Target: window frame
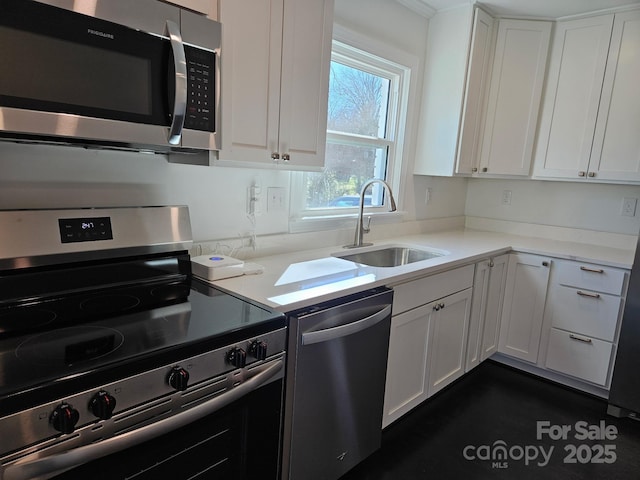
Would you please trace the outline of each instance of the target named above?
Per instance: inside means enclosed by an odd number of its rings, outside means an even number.
[[[406,150],[404,146],[410,114],[410,104],[409,100],[412,72],[417,71],[417,60],[412,56],[401,52],[375,39],[363,36],[338,25],[334,25],[334,29],[331,59],[390,80],[389,104],[385,139],[366,137],[359,139],[357,135],[353,135],[327,131],[327,143],[334,139],[356,143],[354,144],[388,148],[385,180],[391,185],[399,211],[392,213],[388,212],[388,195],[384,194],[384,204],[380,206],[364,206],[366,214],[399,220],[402,215],[402,203],[403,173],[406,169]],[[348,207],[317,209],[305,209],[304,175],[310,172],[292,172],[289,231],[300,232],[352,226],[352,218],[358,214],[358,207]]]

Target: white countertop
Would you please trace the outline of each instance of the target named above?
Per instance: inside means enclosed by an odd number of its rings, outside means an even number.
[[[291,311],[382,285],[392,285],[478,261],[482,259],[511,251],[530,253],[615,267],[630,269],[634,258],[634,251],[579,243],[472,230],[455,230],[449,231],[391,238],[376,242],[375,246],[350,250],[337,246],[295,252],[251,259],[250,263],[256,263],[265,268],[262,274],[246,275],[211,282],[215,286],[248,298],[283,312]],[[387,268],[366,266],[331,256],[333,254],[341,255],[378,247],[383,245],[406,245],[447,251],[447,255],[402,266]]]

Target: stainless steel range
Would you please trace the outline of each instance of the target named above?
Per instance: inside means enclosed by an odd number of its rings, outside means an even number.
[[[286,336],[284,315],[216,289],[193,278],[190,271],[191,227],[186,206],[98,209],[0,211],[0,480],[96,478],[171,479],[230,478],[278,478]]]

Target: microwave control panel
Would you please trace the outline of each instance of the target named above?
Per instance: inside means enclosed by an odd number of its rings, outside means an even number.
[[[185,128],[197,130],[215,132],[214,117],[215,107],[214,103],[215,99],[214,95],[215,77],[215,52],[204,50],[185,45],[185,50],[187,66],[187,107],[184,125]]]

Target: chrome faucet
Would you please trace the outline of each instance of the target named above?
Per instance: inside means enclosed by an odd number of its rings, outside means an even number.
[[[358,222],[357,221],[354,239],[354,243],[349,245],[344,246],[344,248],[354,248],[372,245],[372,243],[363,243],[363,237],[364,233],[369,233],[370,228],[371,216],[368,217],[367,226],[365,227],[363,223],[364,201],[366,189],[374,183],[381,183],[385,189],[386,188],[389,194],[390,207],[390,211],[396,211],[396,205],[391,188],[386,181],[379,179],[372,179],[365,183],[360,193]]]

